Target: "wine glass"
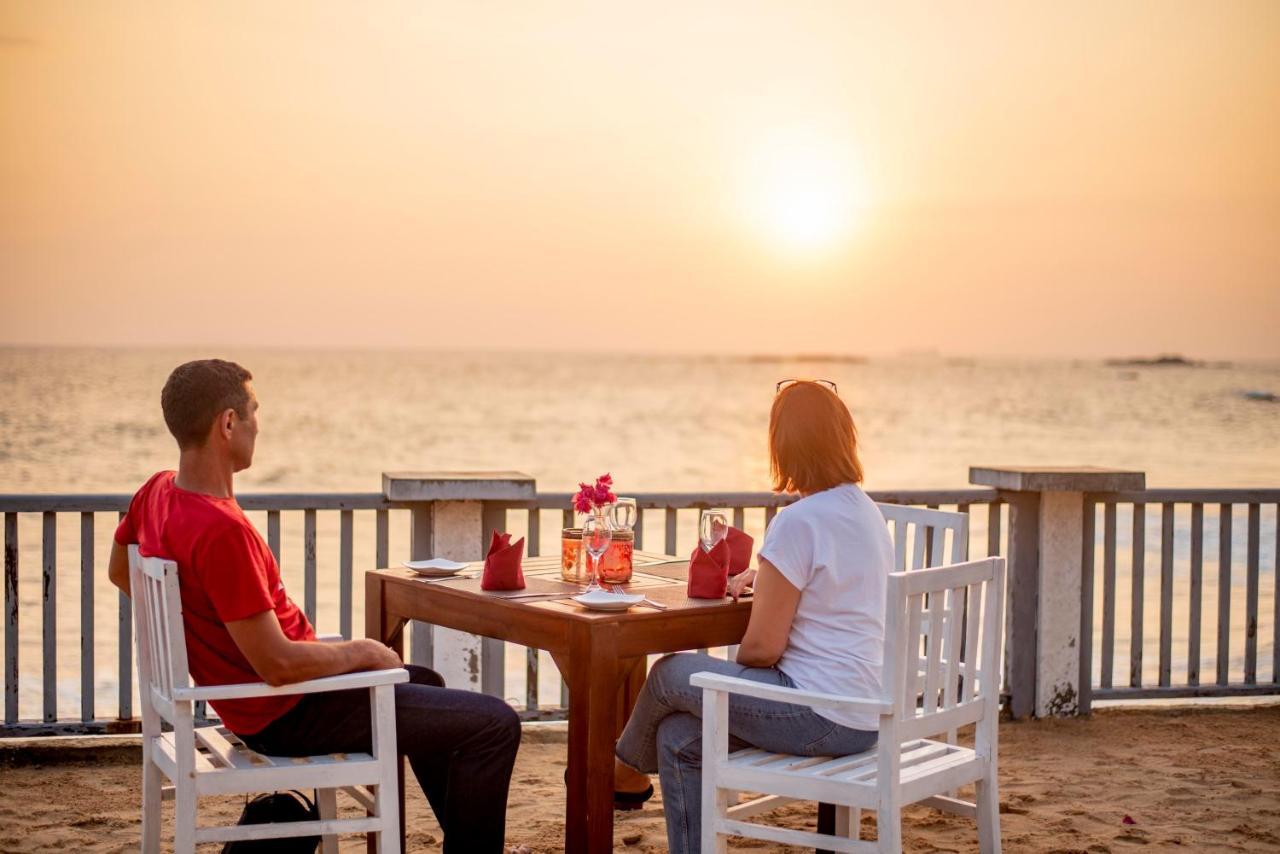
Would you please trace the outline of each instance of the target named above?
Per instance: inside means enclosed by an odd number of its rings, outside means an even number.
[[[585,592],[589,593],[602,590],[598,582],[599,566],[600,560],[611,544],[613,535],[612,529],[608,520],[604,516],[591,515],[584,520],[582,540],[584,547],[590,558],[588,569],[589,582]]]
[[[638,506],[635,498],[619,497],[614,505],[612,511],[615,527],[628,530],[633,529],[638,519]]]
[[[708,510],[703,512],[700,521],[699,535],[702,548],[704,552],[708,552],[727,536],[728,523],[726,514],[719,510]]]

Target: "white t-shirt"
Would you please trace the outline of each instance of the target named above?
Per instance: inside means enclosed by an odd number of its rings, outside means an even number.
[[[776,666],[802,689],[872,699],[880,699],[887,575],[893,570],[894,550],[885,520],[872,500],[857,485],[845,484],[803,498],[780,511],[769,526],[759,556],[774,565],[801,594],[785,651]],[[815,709],[818,714],[844,726],[862,730],[877,730],[879,721],[875,714]]]

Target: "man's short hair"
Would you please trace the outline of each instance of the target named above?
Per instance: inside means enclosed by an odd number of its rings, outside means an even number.
[[[205,442],[215,418],[227,409],[234,409],[241,418],[248,418],[249,394],[244,384],[253,378],[248,370],[236,363],[219,359],[207,359],[187,362],[174,369],[166,381],[161,394],[161,402],[165,423],[182,450],[202,446]]]

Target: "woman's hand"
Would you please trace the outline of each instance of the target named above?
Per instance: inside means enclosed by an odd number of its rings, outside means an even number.
[[[752,569],[741,572],[728,580],[728,592],[732,599],[736,602],[746,589],[754,585],[757,575],[757,571]]]

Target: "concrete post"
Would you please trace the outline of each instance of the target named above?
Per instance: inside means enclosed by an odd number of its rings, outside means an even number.
[[[388,472],[383,474],[383,495],[390,501],[409,505],[411,514],[410,559],[446,558],[459,561],[481,561],[487,547],[491,528],[502,528],[507,503],[532,500],[537,496],[534,478],[518,472],[434,472]],[[504,664],[502,642],[413,621],[410,628],[408,661],[438,670],[449,687],[477,690],[503,697]]]
[[[1145,473],[1083,466],[1079,467],[971,467],[970,483],[995,487],[1011,507],[1008,565],[1005,649],[1005,678],[1010,697],[1009,710],[1013,717],[1071,716],[1078,713],[1081,631],[1091,631],[1091,623],[1081,615],[1084,493],[1145,489]]]

